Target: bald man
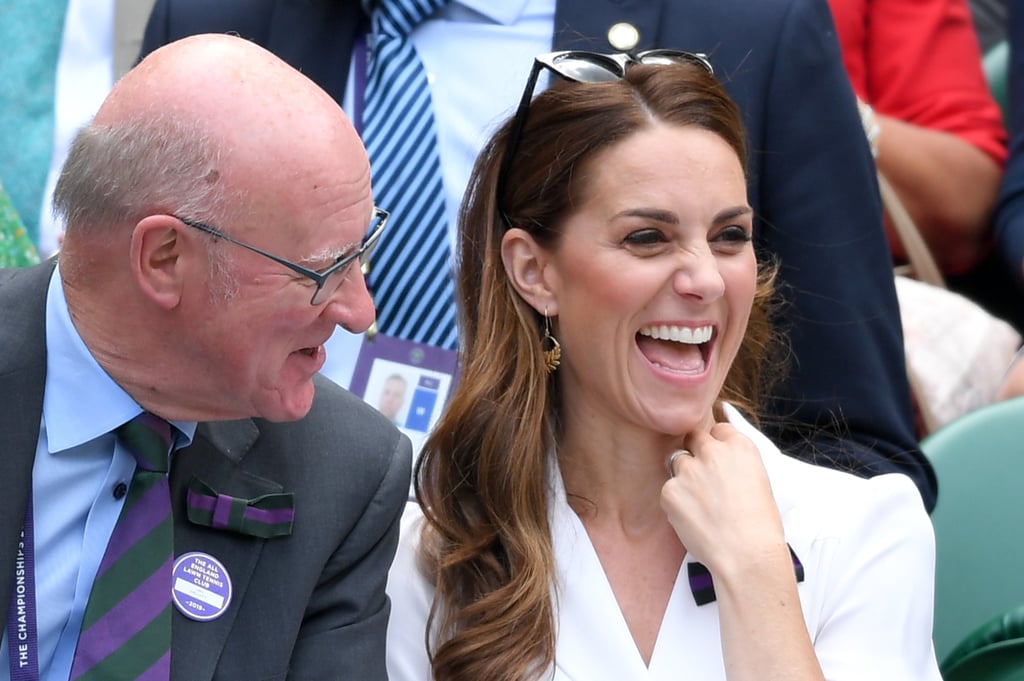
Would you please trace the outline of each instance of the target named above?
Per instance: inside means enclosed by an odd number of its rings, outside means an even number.
[[[385,679],[384,642],[389,607],[384,590],[411,468],[411,444],[378,411],[317,375],[325,360],[324,344],[337,325],[359,334],[372,323],[375,313],[358,263],[384,231],[388,215],[373,203],[367,156],[351,124],[334,101],[304,76],[252,42],[226,36],[200,35],[157,49],[116,84],[92,123],[74,139],[54,200],[68,227],[59,261],[19,270],[0,270],[0,394],[6,407],[0,411],[0,607],[11,614],[0,651],[0,679],[37,665],[40,679],[72,679],[85,610],[136,465],[129,448],[113,431],[145,411],[171,423],[170,480],[174,558],[164,587],[170,594],[171,647],[143,671],[124,669],[123,679]]]

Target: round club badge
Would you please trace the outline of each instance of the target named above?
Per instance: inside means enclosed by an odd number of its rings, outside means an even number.
[[[232,591],[230,576],[222,563],[211,555],[199,552],[189,552],[178,557],[173,565],[172,595],[173,601],[180,612],[191,619],[199,621],[209,621],[220,617],[227,609],[231,601]]]

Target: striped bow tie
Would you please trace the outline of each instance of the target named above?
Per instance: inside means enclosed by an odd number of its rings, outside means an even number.
[[[198,478],[193,478],[189,485],[186,500],[188,519],[195,524],[266,539],[291,535],[294,517],[294,493],[272,493],[248,499],[220,493]]]

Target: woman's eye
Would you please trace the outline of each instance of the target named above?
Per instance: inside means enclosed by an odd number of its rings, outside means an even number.
[[[714,240],[722,242],[745,243],[751,241],[751,235],[747,230],[739,226],[731,226],[720,231]]]
[[[653,229],[645,229],[632,232],[625,237],[624,244],[632,246],[646,246],[660,244],[666,242],[666,238],[659,230]]]

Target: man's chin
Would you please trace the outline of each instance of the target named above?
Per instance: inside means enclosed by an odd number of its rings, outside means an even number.
[[[292,391],[275,394],[276,399],[270,400],[264,409],[260,409],[260,417],[270,422],[286,422],[300,420],[308,414],[312,406],[315,392],[314,386],[311,379],[308,384]]]

